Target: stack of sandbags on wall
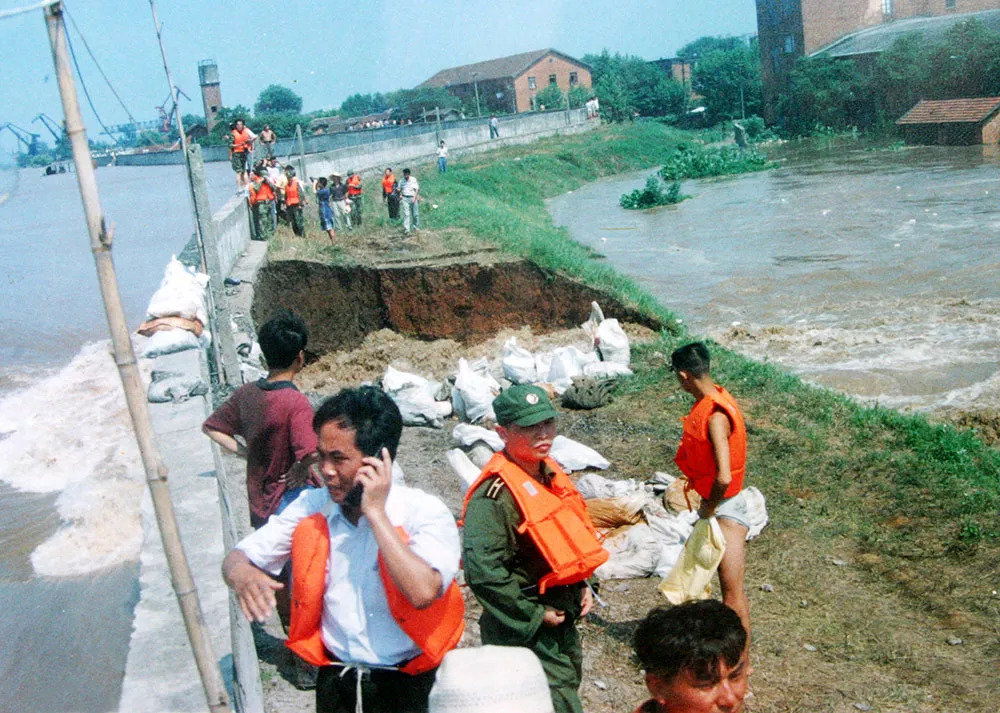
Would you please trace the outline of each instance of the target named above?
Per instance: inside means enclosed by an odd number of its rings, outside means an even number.
[[[180,351],[207,346],[211,337],[204,328],[207,323],[207,314],[205,291],[209,279],[207,275],[187,269],[176,257],[172,257],[165,270],[164,277],[159,287],[150,300],[147,310],[147,319],[138,329],[139,334],[149,338],[142,346],[140,356],[152,358]]]

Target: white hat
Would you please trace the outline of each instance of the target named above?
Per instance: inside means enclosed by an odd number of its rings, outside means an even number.
[[[489,645],[477,648],[454,649],[446,655],[436,674],[435,682],[429,696],[429,713],[555,713],[546,676],[536,655],[528,648]]]

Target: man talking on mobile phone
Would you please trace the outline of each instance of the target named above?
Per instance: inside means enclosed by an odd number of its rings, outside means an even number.
[[[391,471],[402,430],[402,420],[396,404],[377,387],[344,390],[326,400],[315,413],[313,425],[318,437],[319,467],[327,488],[308,491],[235,547],[223,561],[223,575],[248,619],[259,622],[270,616],[275,604],[275,592],[284,586],[274,578],[290,558],[292,565],[292,611],[287,646],[306,662],[320,667],[316,689],[317,713],[365,711],[426,711],[436,669],[445,653],[457,644],[463,632],[464,603],[454,579],[459,566],[460,544],[454,517],[440,500],[419,490],[392,483]]]

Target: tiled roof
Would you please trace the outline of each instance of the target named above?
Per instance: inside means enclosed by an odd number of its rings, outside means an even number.
[[[442,70],[418,86],[425,87],[444,87],[452,85],[468,84],[473,82],[517,77],[546,55],[552,53],[586,67],[582,62],[550,48],[548,48]]]
[[[922,100],[895,123],[902,125],[907,124],[969,123],[979,123],[987,119],[1000,108],[1000,97],[987,97],[983,98],[974,98],[943,100]]]
[[[937,40],[956,24],[973,19],[980,21],[988,28],[995,31],[1000,31],[1000,10],[989,10],[979,12],[927,17],[916,17],[894,20],[847,35],[814,52],[810,56],[846,57],[854,55],[880,53],[888,49],[898,38],[911,33],[921,33],[925,41],[932,42]]]

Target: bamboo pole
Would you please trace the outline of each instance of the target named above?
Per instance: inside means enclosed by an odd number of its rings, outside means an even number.
[[[45,9],[46,21],[61,98],[85,215],[114,352],[145,471],[174,588],[205,691],[210,712],[229,712],[227,695],[213,651],[205,633],[199,599],[179,534],[166,479],[167,471],[156,445],[144,390],[131,343],[111,255],[112,233],[106,229],[89,149],[69,62],[62,2],[56,2]]]
[[[224,298],[222,284],[225,276],[220,273],[217,245],[212,235],[207,234],[211,229],[211,213],[207,197],[203,194],[199,200],[199,189],[204,192],[204,178],[202,170],[200,185],[195,175],[179,105],[177,90],[172,80],[162,37],[162,27],[157,16],[154,0],[149,0],[153,20],[179,132],[182,153],[189,186],[189,196],[195,220],[195,234],[201,260],[201,269],[209,274],[211,288],[209,292],[208,316],[214,341],[213,352],[217,379],[235,388],[243,383],[230,320],[229,311]]]

